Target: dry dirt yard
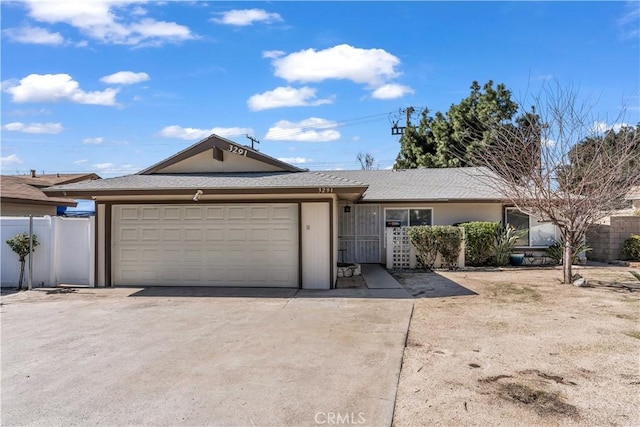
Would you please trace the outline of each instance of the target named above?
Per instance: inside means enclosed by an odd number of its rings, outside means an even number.
[[[424,297],[416,300],[402,365],[393,426],[495,426],[533,425],[556,426],[640,426],[640,282],[629,273],[632,268],[612,267],[577,267],[576,271],[589,280],[592,287],[583,288],[560,284],[561,271],[557,268],[516,268],[497,271],[470,271],[427,273],[399,273],[394,276],[411,291]],[[448,279],[477,294],[449,297],[427,297],[437,281],[447,283]]]

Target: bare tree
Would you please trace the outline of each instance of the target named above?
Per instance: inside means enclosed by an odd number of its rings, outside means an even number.
[[[497,189],[519,210],[540,220],[549,221],[558,227],[564,242],[563,281],[569,284],[572,280],[572,261],[574,249],[584,240],[589,226],[620,208],[625,195],[633,186],[640,184],[640,149],[638,131],[626,132],[625,137],[617,138],[613,144],[605,144],[603,135],[612,128],[606,121],[598,120],[592,113],[593,104],[578,100],[576,91],[572,88],[565,88],[556,83],[541,90],[540,95],[534,97],[531,113],[524,116],[529,122],[519,126],[507,125],[496,122],[490,126],[489,145],[476,153],[478,164],[486,167],[485,182]],[[585,141],[590,141],[588,149],[576,149]],[[621,124],[622,113],[612,123]],[[495,180],[495,174],[503,179]]]
[[[360,162],[362,170],[373,170],[377,168],[374,166],[375,162],[375,158],[369,153],[365,153],[359,152],[357,156],[357,160]]]

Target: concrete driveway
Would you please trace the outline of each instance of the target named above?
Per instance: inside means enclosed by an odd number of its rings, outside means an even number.
[[[4,296],[1,309],[2,425],[319,425],[350,424],[390,426],[402,356],[413,303],[411,299],[351,298],[342,292],[338,298],[286,290],[251,291],[235,290],[118,288],[114,289],[71,289],[39,290]]]

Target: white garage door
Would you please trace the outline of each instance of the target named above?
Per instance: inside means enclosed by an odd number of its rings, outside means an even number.
[[[114,205],[112,241],[113,285],[222,286],[298,287],[298,204],[212,205],[154,205]]]

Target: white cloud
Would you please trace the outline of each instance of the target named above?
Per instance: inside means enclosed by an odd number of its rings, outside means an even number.
[[[87,162],[87,159],[80,159],[72,162],[74,163],[72,164],[82,164]]]
[[[291,122],[284,120],[279,121],[270,128],[265,137],[266,140],[292,141],[307,142],[325,142],[337,140],[341,137],[340,133],[332,128],[337,127],[337,123],[320,118],[313,117],[299,122]]]
[[[124,174],[133,173],[137,172],[140,168],[136,166],[131,164],[127,164],[117,165],[113,163],[109,162],[94,164],[92,166],[98,173],[105,174]]]
[[[626,2],[626,10],[623,16],[620,17],[617,22],[619,32],[621,39],[626,40],[630,39],[637,40],[638,36],[640,36],[640,29],[638,26],[638,21],[640,18],[640,7],[637,2],[633,1]]]
[[[172,22],[157,21],[149,18],[143,18],[137,21],[140,17],[138,8],[131,9],[127,6],[137,1],[122,0],[118,1],[102,0],[80,1],[47,1],[31,0],[27,2],[30,17],[38,21],[52,24],[63,23],[73,26],[88,37],[104,43],[132,45],[160,45],[166,42],[177,42],[195,38],[188,27]]]
[[[116,105],[116,95],[119,91],[119,89],[108,88],[103,91],[86,92],[80,89],[78,82],[72,79],[71,75],[65,74],[32,74],[21,79],[18,83],[11,81],[7,81],[3,82],[3,90],[13,96],[13,101],[18,103],[39,102],[51,102],[68,101],[83,104],[103,105],[110,106]]]
[[[244,128],[234,127],[228,128],[216,127],[209,129],[187,128],[176,125],[164,127],[160,132],[161,136],[169,138],[177,138],[187,140],[192,140],[203,139],[213,134],[226,138],[238,136],[246,134],[252,134],[253,130],[250,128]]]
[[[242,10],[232,10],[220,13],[219,12],[220,18],[213,18],[212,21],[223,24],[238,26],[248,26],[258,22],[269,23],[280,22],[284,19],[277,13],[269,13],[262,9],[244,9]]]
[[[316,89],[307,87],[303,87],[299,89],[287,86],[288,87],[279,87],[273,90],[251,96],[247,102],[249,109],[253,111],[258,111],[262,110],[282,107],[305,106],[314,106],[333,103],[332,99],[316,99]]]
[[[591,131],[595,133],[604,133],[611,130],[615,132],[619,132],[623,127],[628,127],[630,124],[624,123],[607,124],[607,122],[597,121],[592,124]]]
[[[44,28],[39,27],[23,26],[25,27],[8,28],[2,32],[11,40],[19,43],[30,44],[57,45],[64,43],[64,39],[59,32],[53,33]]]
[[[404,85],[393,83],[389,83],[375,89],[372,93],[372,97],[378,99],[394,99],[399,98],[407,94],[413,94],[414,90],[410,87]]]
[[[286,53],[283,51],[277,50],[273,50],[271,51],[263,51],[262,56],[263,58],[267,58],[271,59],[280,57],[284,55]]]
[[[85,144],[92,144],[96,145],[101,144],[104,142],[104,137],[95,137],[93,138],[85,138],[81,141]]]
[[[23,162],[17,155],[13,154],[5,157],[0,157],[0,166],[5,167],[13,165],[22,164]]]
[[[102,77],[99,81],[109,84],[119,84],[124,85],[133,84],[149,80],[150,78],[148,74],[144,72],[121,71],[113,74]]]
[[[284,158],[278,158],[280,161],[291,164],[303,164],[308,163],[313,161],[312,159],[303,157],[286,157]]]
[[[400,75],[396,68],[401,63],[398,58],[382,49],[361,49],[346,44],[342,44],[324,50],[306,49],[273,59],[272,63],[275,68],[275,75],[291,82],[321,82],[328,79],[346,79],[361,84],[367,84],[375,88]]]
[[[58,134],[64,130],[64,129],[61,123],[31,123],[13,122],[2,126],[2,130],[13,131],[35,134]]]

